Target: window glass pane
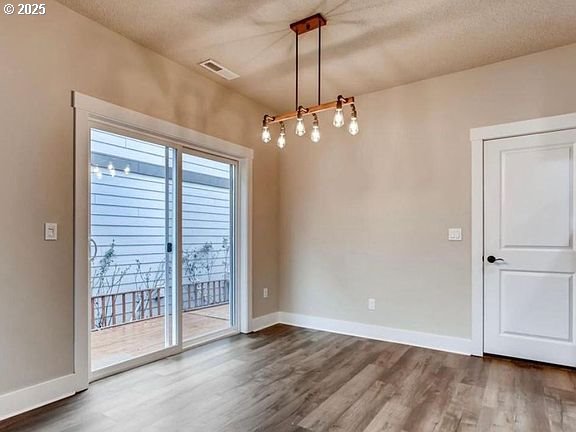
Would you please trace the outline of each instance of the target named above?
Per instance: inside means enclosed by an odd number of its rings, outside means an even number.
[[[167,253],[167,244],[173,241],[173,195],[172,174],[174,163],[174,151],[164,146],[142,141],[101,130],[91,129],[91,315],[91,341],[92,369],[95,370],[162,349],[173,344],[173,315],[170,308],[174,287],[170,282],[172,254]]]
[[[183,320],[183,337],[185,341],[230,328],[234,324],[231,320],[234,301],[232,295],[233,251],[233,210],[232,165],[184,153],[183,157],[182,210],[183,240],[182,275],[183,294],[182,298]]]

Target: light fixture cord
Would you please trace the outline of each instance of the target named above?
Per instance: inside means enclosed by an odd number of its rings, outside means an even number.
[[[296,70],[296,77],[295,92],[296,90],[295,99],[295,106],[297,110],[299,106],[299,36],[297,32],[296,33],[296,66],[295,64]]]
[[[322,26],[321,24],[318,28],[318,105],[322,104],[321,103],[321,30]]]

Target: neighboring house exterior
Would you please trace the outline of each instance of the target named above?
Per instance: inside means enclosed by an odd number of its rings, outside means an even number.
[[[171,210],[167,213],[166,208],[172,208],[171,186],[170,170],[166,170],[166,160],[172,167],[173,151],[166,152],[165,147],[102,131],[92,130],[91,232],[92,256],[92,295],[124,293],[155,288],[164,288],[166,275],[166,251],[169,240],[167,226],[172,227],[173,214]],[[184,154],[183,165],[183,268],[181,273],[185,287],[196,282],[219,281],[228,280],[230,275],[231,194],[230,165]]]

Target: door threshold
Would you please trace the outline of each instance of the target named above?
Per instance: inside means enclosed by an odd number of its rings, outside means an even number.
[[[90,378],[90,383],[142,366],[180,353],[182,351],[177,347],[172,347],[141,356],[133,358],[129,360],[99,369],[92,372]]]
[[[229,337],[240,334],[238,328],[231,328],[210,333],[183,343],[182,350],[177,347],[173,347],[131,359],[127,361],[106,367],[92,372],[90,379],[90,383],[121,373],[167,358],[171,357],[200,346]]]
[[[182,351],[183,352],[205,344],[236,335],[241,333],[237,328],[231,328],[210,333],[188,341],[183,342]]]

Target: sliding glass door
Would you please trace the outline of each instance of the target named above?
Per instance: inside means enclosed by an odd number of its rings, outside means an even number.
[[[91,284],[90,289],[91,359],[92,371],[116,371],[119,365],[134,365],[176,352],[184,346],[232,332],[237,330],[237,299],[235,287],[236,250],[235,229],[236,207],[235,189],[237,164],[233,161],[189,150],[153,139],[143,139],[139,134],[112,127],[91,128],[90,141],[91,176],[90,203]]]
[[[230,329],[236,325],[234,283],[235,254],[234,217],[235,189],[234,185],[235,163],[224,160],[209,159],[198,154],[184,153],[182,157],[182,278],[183,293],[182,298],[182,334],[185,343]]]
[[[177,285],[173,280],[173,246],[175,242],[175,187],[175,149],[98,129],[92,129],[91,134],[91,304],[91,339],[92,369],[96,370],[158,351],[176,345],[174,303]]]

